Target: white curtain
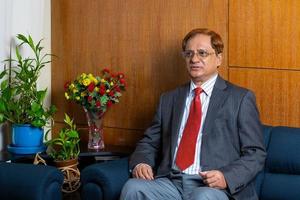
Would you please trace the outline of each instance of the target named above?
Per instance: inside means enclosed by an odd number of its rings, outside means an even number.
[[[9,57],[10,46],[15,43],[15,36],[20,33],[26,35],[30,34],[35,42],[43,38],[43,45],[46,53],[51,53],[51,5],[51,0],[0,0],[0,67],[0,71],[3,71],[4,65],[3,60]],[[51,78],[51,71],[50,66],[45,67],[41,74],[38,84],[38,88],[48,88],[48,94],[46,102],[47,106],[50,104]],[[3,150],[8,142],[8,136],[5,132],[1,124],[0,127],[0,151]],[[21,52],[26,55],[27,52]]]

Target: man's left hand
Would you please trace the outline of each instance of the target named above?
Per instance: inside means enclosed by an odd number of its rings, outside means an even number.
[[[225,189],[227,186],[227,184],[224,176],[222,172],[217,170],[210,170],[212,171],[207,171],[199,172],[199,174],[202,178],[204,183],[210,187],[218,189]]]

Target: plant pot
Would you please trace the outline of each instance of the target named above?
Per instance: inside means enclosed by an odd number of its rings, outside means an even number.
[[[32,125],[26,124],[13,124],[12,127],[12,145],[16,147],[39,147],[43,145],[43,129],[31,126]]]
[[[80,186],[80,172],[77,166],[78,166],[78,158],[74,159],[61,161],[54,161],[56,167],[63,173],[64,177],[64,182],[62,187],[62,191],[66,193],[70,193],[76,191]]]
[[[55,166],[58,168],[71,167],[69,168],[77,169],[78,162],[78,158],[74,158],[76,159],[62,160],[63,161],[58,160],[54,160]]]

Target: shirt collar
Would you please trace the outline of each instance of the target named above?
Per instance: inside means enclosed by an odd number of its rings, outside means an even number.
[[[204,93],[208,96],[210,97],[212,93],[212,91],[218,76],[218,74],[215,75],[201,85],[201,89],[202,88]],[[193,94],[193,90],[197,87],[192,80],[190,83],[190,89],[189,93],[190,95]]]

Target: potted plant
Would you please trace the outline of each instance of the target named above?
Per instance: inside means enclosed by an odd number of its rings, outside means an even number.
[[[43,127],[50,122],[49,121],[56,110],[55,106],[51,105],[49,109],[44,106],[44,100],[48,89],[38,90],[37,87],[37,82],[41,71],[49,61],[50,54],[42,54],[43,47],[41,45],[41,40],[37,43],[35,43],[30,35],[27,37],[18,33],[17,38],[21,43],[15,47],[15,53],[16,57],[15,59],[11,57],[5,61],[9,64],[8,68],[5,67],[4,71],[0,75],[1,86],[0,89],[0,123],[9,122],[12,126],[12,144],[8,150],[17,151],[16,153],[35,153],[44,148],[43,143]],[[21,57],[20,48],[27,48],[31,49],[32,57]]]
[[[73,119],[71,119],[66,113],[65,116],[64,121],[67,126],[67,127],[61,129],[58,135],[58,137],[53,138],[49,140],[47,139],[48,135],[47,133],[45,136],[46,143],[45,141],[46,146],[48,146],[48,153],[50,157],[54,159],[55,162],[66,161],[71,160],[75,160],[77,159],[80,152],[79,144],[80,140],[79,134],[77,130],[76,129],[76,124],[74,124]]]
[[[45,143],[48,148],[48,152],[49,156],[53,159],[56,166],[63,172],[64,176],[64,182],[62,190],[67,193],[72,192],[78,189],[80,185],[80,173],[77,167],[78,163],[78,158],[80,151],[79,143],[80,139],[78,131],[76,130],[76,126],[69,116],[66,113],[65,116],[64,121],[67,127],[61,129],[58,135],[58,137],[47,140],[47,133],[45,136],[46,143]]]

